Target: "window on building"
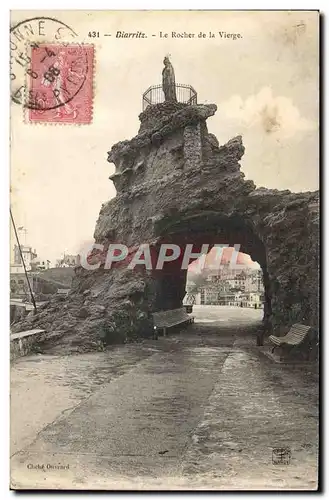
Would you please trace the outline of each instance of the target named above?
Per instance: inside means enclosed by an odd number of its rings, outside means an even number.
[[[14,250],[14,264],[19,265],[21,265],[21,259],[19,249],[17,245],[15,245]]]

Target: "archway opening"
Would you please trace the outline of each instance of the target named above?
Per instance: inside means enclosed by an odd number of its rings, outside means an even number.
[[[177,245],[180,249],[180,255],[172,261],[164,262],[162,270],[155,272],[156,289],[155,294],[155,310],[167,310],[182,307],[184,299],[188,293],[189,283],[187,279],[188,270],[197,265],[197,261],[207,261],[212,254],[220,255],[219,247],[222,251],[220,261],[216,260],[211,267],[218,268],[218,274],[223,275],[223,268],[233,270],[230,280],[235,280],[235,285],[231,281],[234,297],[231,301],[226,297],[217,298],[218,305],[231,305],[239,303],[242,307],[249,307],[253,302],[253,307],[261,308],[263,312],[263,324],[268,326],[271,314],[271,292],[267,268],[266,251],[263,243],[254,230],[252,222],[239,214],[224,216],[215,212],[208,212],[169,221],[167,220],[161,232],[167,236],[161,238],[158,247],[159,254],[161,244],[168,245]],[[250,256],[250,261],[258,272],[240,274],[246,267],[241,260],[241,256]],[[224,252],[232,254],[232,258],[229,263],[225,263]],[[249,297],[245,292],[246,283],[242,280],[249,282]],[[255,287],[255,292],[260,292],[258,298],[250,295]],[[186,267],[186,253],[190,254],[188,265]],[[216,271],[212,268],[212,274],[216,275]],[[255,283],[250,286],[251,281]]]

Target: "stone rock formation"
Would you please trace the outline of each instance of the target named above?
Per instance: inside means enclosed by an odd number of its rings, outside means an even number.
[[[248,254],[262,266],[265,290],[264,323],[268,331],[277,331],[298,322],[318,327],[318,242],[319,228],[318,192],[295,193],[256,187],[252,181],[244,179],[239,163],[244,153],[243,139],[239,136],[220,146],[214,134],[208,134],[206,120],[216,112],[216,105],[186,105],[174,101],[148,106],[140,116],[141,127],[136,137],[115,144],[108,154],[108,161],[115,163],[116,171],[111,177],[118,194],[101,208],[94,235],[95,242],[107,247],[111,243],[122,243],[129,247],[132,255],[140,244],[149,243],[157,254],[161,243],[178,243],[182,249],[187,243],[193,243],[196,249],[206,242],[211,246],[216,243],[241,244],[241,251]],[[77,267],[71,293],[66,301],[57,296],[35,316],[31,315],[22,323],[15,325],[15,331],[33,327],[43,327],[54,335],[48,344],[66,345],[70,351],[97,348],[101,348],[104,343],[119,342],[150,335],[152,330],[151,313],[156,310],[180,307],[185,293],[186,271],[182,271],[177,264],[167,263],[162,271],[146,270],[143,266],[130,270],[122,264],[105,270],[103,264],[96,272]]]

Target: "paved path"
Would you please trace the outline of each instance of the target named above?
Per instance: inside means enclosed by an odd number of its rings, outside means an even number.
[[[33,356],[21,359],[12,366],[11,415],[12,427],[12,487],[62,488],[192,489],[315,489],[317,485],[317,387],[314,369],[278,365],[259,352],[251,335],[262,312],[248,309],[204,306],[195,308],[196,320],[194,327],[155,341],[117,347],[106,352],[71,356]],[[290,465],[272,465],[272,449],[276,447],[291,448]],[[61,470],[52,467],[59,465],[68,467]]]

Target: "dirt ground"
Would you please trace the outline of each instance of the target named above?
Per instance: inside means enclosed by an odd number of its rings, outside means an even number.
[[[317,366],[306,364],[276,364],[257,347],[254,334],[261,318],[261,312],[250,309],[205,306],[195,308],[196,322],[192,328],[173,331],[167,338],[115,347],[103,352],[64,356],[35,355],[19,359],[11,368],[11,481],[13,488],[39,488],[177,490],[260,490],[313,490],[317,488],[318,394]]]

